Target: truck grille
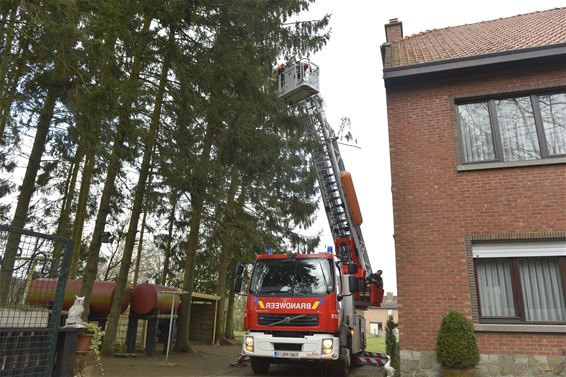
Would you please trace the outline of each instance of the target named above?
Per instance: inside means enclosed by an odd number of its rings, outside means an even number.
[[[286,343],[273,343],[274,349],[276,351],[302,351],[302,344]]]
[[[319,325],[319,315],[308,315],[298,318],[290,319],[297,316],[297,314],[262,314],[258,316],[258,324],[266,326],[281,321],[285,320],[286,321],[274,326],[295,326],[300,327],[315,326]],[[289,320],[285,319],[289,317]]]

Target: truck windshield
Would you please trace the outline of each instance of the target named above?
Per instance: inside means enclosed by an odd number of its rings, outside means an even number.
[[[330,260],[321,258],[317,259],[292,259],[260,260],[256,262],[251,282],[250,292],[258,295],[262,294],[267,295],[323,295],[333,291],[333,277]]]

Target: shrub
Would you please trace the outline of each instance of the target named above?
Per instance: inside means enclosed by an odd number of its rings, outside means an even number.
[[[85,322],[83,323],[85,330],[85,332],[91,335],[89,346],[89,351],[98,364],[100,361],[100,347],[102,342],[103,332],[97,324],[90,322]]]
[[[393,316],[389,315],[386,326],[386,352],[391,358],[391,365],[395,370],[395,376],[400,376],[400,350],[398,342],[397,344],[397,339],[395,335],[395,331],[398,327],[398,324],[393,321]]]
[[[479,350],[477,344],[474,330],[471,322],[461,313],[450,311],[443,318],[437,338],[437,360],[443,368],[460,369],[473,368],[479,363]]]
[[[74,377],[81,377],[90,376],[92,373],[88,370],[93,366],[98,369],[99,375],[104,375],[104,370],[101,363],[100,348],[102,342],[102,338],[104,333],[97,324],[89,322],[83,322],[84,332],[91,335],[89,346],[89,354],[85,357],[77,357],[74,370]]]

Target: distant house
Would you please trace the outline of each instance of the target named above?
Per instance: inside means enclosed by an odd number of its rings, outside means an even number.
[[[449,310],[460,311],[473,321],[482,357],[479,368],[482,376],[566,375],[566,7],[488,21],[427,31],[404,38],[402,23],[393,18],[385,27],[387,42],[382,45],[383,73],[387,96],[397,269],[402,376],[433,375],[438,366],[434,361],[436,336],[442,316]]]
[[[366,311],[364,311],[364,315],[366,322],[366,334],[369,336],[384,336],[387,321],[389,316],[393,316],[393,321],[398,322],[397,296],[394,296],[392,292],[387,292],[380,307],[371,307]]]

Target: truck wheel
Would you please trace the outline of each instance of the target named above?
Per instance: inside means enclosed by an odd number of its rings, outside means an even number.
[[[269,370],[270,362],[269,360],[264,358],[252,357],[251,360],[251,364],[252,370],[254,373],[259,375],[268,374]]]
[[[351,363],[349,350],[345,349],[343,352],[342,357],[336,361],[336,371],[335,369],[336,376],[341,377],[348,377],[349,375],[349,371]]]
[[[349,359],[345,360],[339,359],[336,363],[335,375],[338,377],[348,377],[349,375],[350,363]]]

